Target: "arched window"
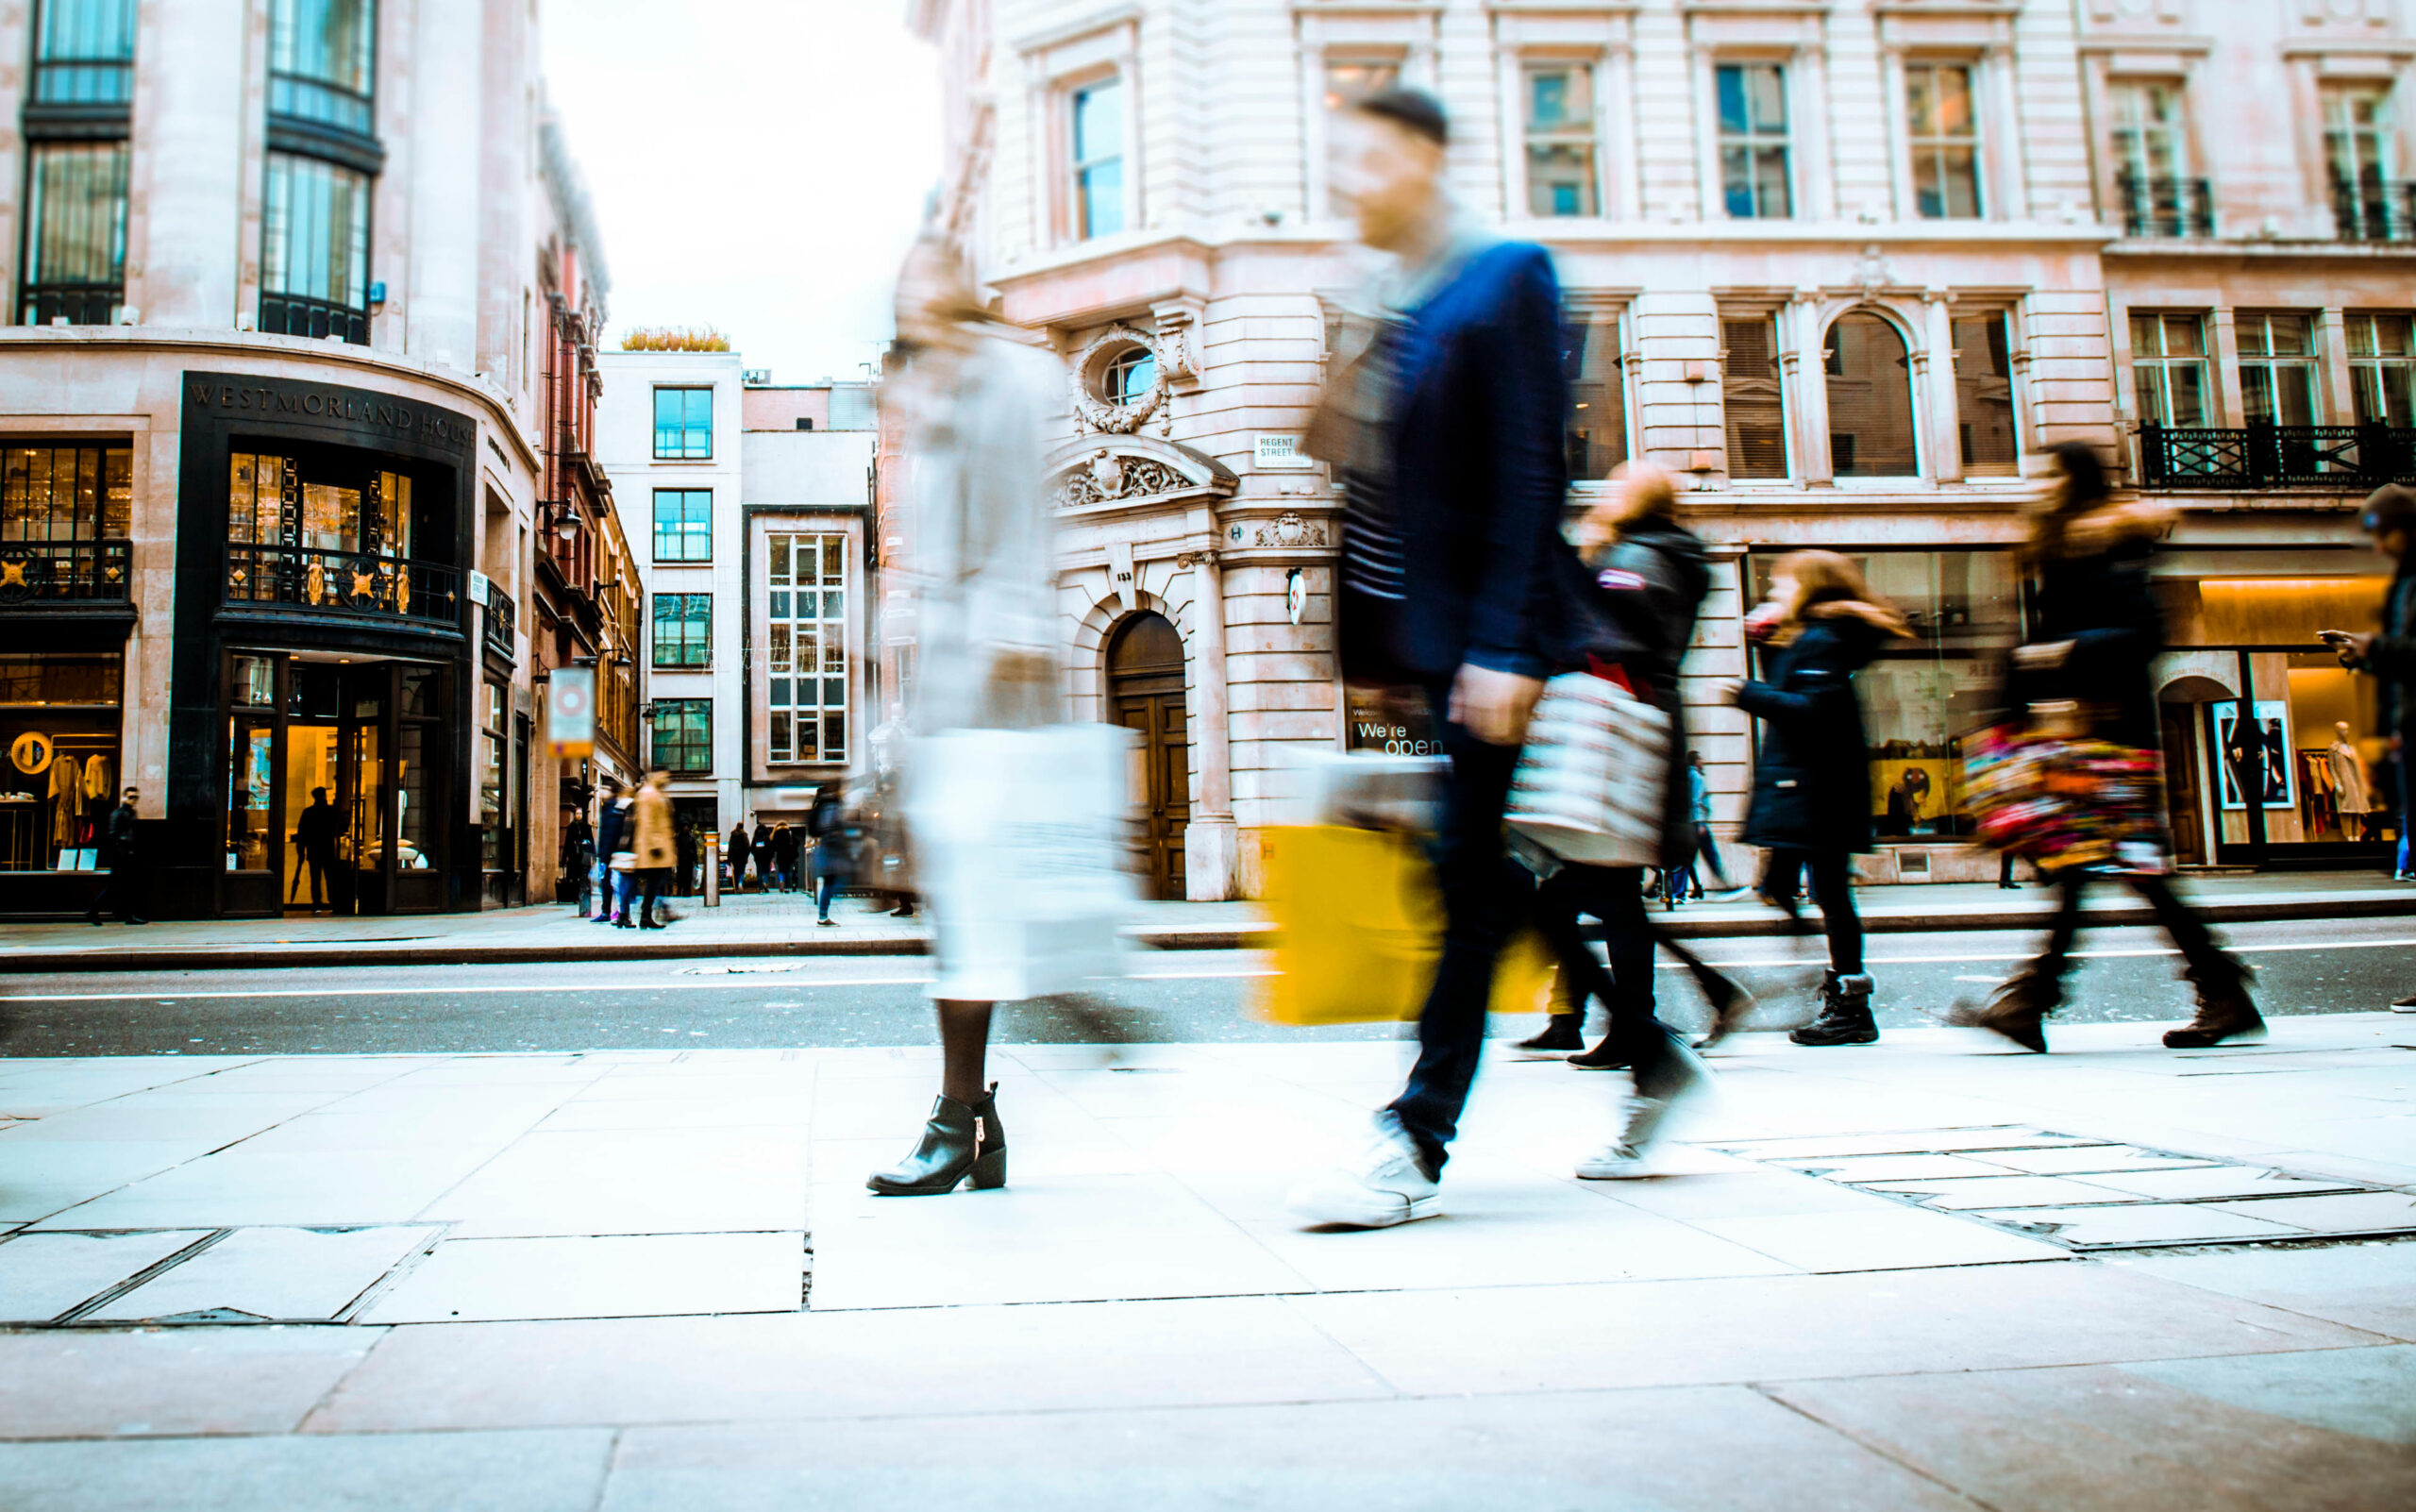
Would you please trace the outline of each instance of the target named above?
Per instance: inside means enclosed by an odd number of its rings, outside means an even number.
[[[1918,474],[1909,358],[1905,342],[1888,321],[1866,311],[1843,314],[1830,328],[1824,354],[1833,475],[1837,478],[1908,478]]]

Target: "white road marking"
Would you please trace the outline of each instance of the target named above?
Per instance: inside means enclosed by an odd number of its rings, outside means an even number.
[[[0,995],[0,1002],[123,1001],[149,1000],[164,1006],[185,1000],[399,996],[662,992],[741,990],[744,984],[728,981],[657,980],[653,981],[570,984],[561,983],[421,985],[193,991],[159,999],[156,988],[148,992]],[[2228,947],[2233,953],[2300,953],[2359,949],[2405,949],[2416,947],[2416,938],[2291,943]],[[1240,966],[1223,969],[1133,972],[1130,981],[1200,981],[1265,978],[1281,974],[1273,966]],[[1956,953],[1870,958],[1870,966],[2009,962],[2031,959],[2030,953]],[[789,977],[776,985],[792,988],[920,985],[931,980],[928,975],[819,979]],[[1725,970],[1820,966],[1820,957],[1809,952],[1802,957],[1707,961]],[[2156,949],[2074,950],[2072,960],[2173,957],[2181,952],[2170,947]],[[1681,963],[1663,962],[1658,970],[1685,970]],[[1989,981],[1993,978],[1957,977],[1956,981]]]

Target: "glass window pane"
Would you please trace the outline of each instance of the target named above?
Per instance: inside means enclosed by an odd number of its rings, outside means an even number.
[[[1918,471],[1908,356],[1905,344],[1893,326],[1874,313],[1855,312],[1841,316],[1829,329],[1826,357],[1832,468],[1838,478],[1887,478],[1914,476]]]
[[[1774,323],[1770,316],[1722,320],[1722,384],[1728,470],[1732,478],[1783,479],[1789,476]]]
[[[2203,321],[2196,315],[2168,315],[2163,318],[2164,349],[2169,356],[2206,356]]]
[[[2207,425],[2211,414],[2205,366],[2201,361],[2175,362],[2169,370],[2171,408],[2170,423],[2178,427],[2197,428]]]
[[[1966,476],[2017,476],[2019,446],[2004,314],[1976,319],[1962,319],[1953,322],[1958,436]]]

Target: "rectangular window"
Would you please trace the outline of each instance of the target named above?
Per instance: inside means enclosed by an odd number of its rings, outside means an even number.
[[[2193,313],[2150,312],[2135,312],[2130,316],[2135,386],[2140,423],[2174,428],[2202,428],[2212,424],[2213,411],[2203,317]]]
[[[372,180],[365,175],[313,158],[274,151],[267,154],[260,328],[264,331],[318,338],[335,336],[360,345],[368,343],[368,274]]]
[[[126,599],[130,588],[131,449],[124,445],[69,445],[0,448],[0,604],[23,598]],[[19,633],[39,641],[39,633],[28,629]]]
[[[1401,66],[1397,59],[1354,59],[1329,57],[1325,63],[1322,105],[1329,120],[1365,99],[1399,85]],[[1329,193],[1328,213],[1336,216],[1348,215],[1348,209]]]
[[[1934,219],[1976,219],[1983,213],[1979,168],[1979,135],[1973,97],[1973,70],[1965,64],[1917,63],[1906,65],[1907,134],[1911,150],[1916,209],[1921,217]]]
[[[712,700],[708,698],[659,698],[652,701],[652,765],[679,776],[704,776],[712,772]]]
[[[712,560],[712,490],[655,490],[653,497],[653,560],[658,563],[704,563]]]
[[[2016,477],[2020,448],[2009,359],[2008,315],[2002,313],[1953,320],[1954,369],[1957,394],[1959,440],[1964,472],[1967,477]]]
[[[479,757],[477,777],[482,844],[482,866],[488,870],[503,869],[507,853],[505,847],[507,817],[504,807],[508,789],[508,731],[509,694],[503,685],[493,681],[481,683]]]
[[[1537,217],[1591,217],[1599,214],[1593,70],[1583,64],[1529,65],[1523,72],[1529,212]]]
[[[1603,312],[1589,319],[1570,320],[1564,328],[1564,368],[1570,386],[1571,410],[1567,435],[1567,463],[1570,480],[1604,479],[1628,455],[1619,326],[1618,315]]]
[[[1731,218],[1789,218],[1792,214],[1790,150],[1785,68],[1776,64],[1722,64],[1716,71],[1719,115],[1719,144],[1725,210]]]
[[[2307,426],[2315,423],[2316,373],[2310,317],[2302,313],[2243,311],[2236,315],[2244,418],[2249,425]]]
[[[276,0],[271,22],[270,47],[269,113],[365,135],[371,132],[376,21],[375,0]]]
[[[35,36],[35,77],[31,102],[36,105],[129,105],[132,62],[135,40],[136,0],[42,0]]]
[[[2184,87],[2179,79],[2125,79],[2109,84],[2113,155],[2119,176],[2137,183],[2182,178],[2190,172]]]
[[[2353,311],[2345,317],[2356,417],[2359,425],[2416,426],[2416,343],[2411,343],[2410,314]]]
[[[1125,227],[1123,91],[1120,78],[1112,77],[1074,91],[1069,99],[1069,138],[1074,235],[1078,241],[1115,235]]]
[[[2416,232],[2416,198],[2405,185],[2397,183],[2391,93],[2385,85],[2357,85],[2325,89],[2323,98],[2327,160],[2339,233],[2343,239],[2360,241],[2406,240]]]
[[[713,456],[713,389],[697,387],[654,389],[654,457],[658,460],[710,460]]]
[[[128,143],[122,141],[38,143],[29,147],[27,176],[27,222],[25,234],[25,267],[18,319],[25,325],[95,325],[114,323],[122,308],[126,241]]]
[[[781,533],[768,537],[766,676],[769,734],[767,760],[775,764],[846,762],[847,758],[847,538],[841,534]]]
[[[658,669],[702,669],[711,665],[712,595],[707,593],[655,594],[652,600],[653,647],[651,665]]]
[[[1722,385],[1728,471],[1733,479],[1785,479],[1789,476],[1775,317],[1764,314],[1720,320],[1723,348]]]

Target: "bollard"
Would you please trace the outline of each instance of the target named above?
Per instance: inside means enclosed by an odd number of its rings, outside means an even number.
[[[705,837],[702,842],[702,906],[708,908],[718,907],[719,877],[719,836]]]

